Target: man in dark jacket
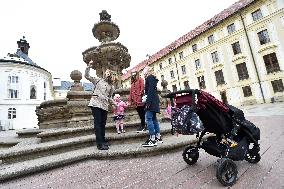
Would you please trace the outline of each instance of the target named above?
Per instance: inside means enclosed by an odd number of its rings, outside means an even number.
[[[160,113],[160,104],[159,97],[157,91],[157,84],[159,80],[158,80],[154,74],[153,69],[153,68],[146,66],[143,71],[144,74],[146,79],[145,80],[145,95],[147,95],[146,102],[146,109],[145,107],[146,112],[145,115],[147,124],[149,131],[149,139],[141,146],[146,147],[150,147],[157,146],[157,143],[163,143],[160,132],[160,125],[157,118],[157,113]]]

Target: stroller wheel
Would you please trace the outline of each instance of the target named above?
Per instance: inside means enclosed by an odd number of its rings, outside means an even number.
[[[261,158],[260,154],[258,154],[260,153],[253,150],[249,150],[245,157],[245,160],[249,162],[250,163],[254,163],[254,164],[259,162]]]
[[[184,160],[187,164],[192,165],[196,163],[199,157],[199,152],[197,148],[193,146],[189,146],[185,148],[182,155]]]
[[[216,176],[218,180],[222,185],[227,186],[231,186],[236,183],[237,175],[238,173],[236,164],[231,160],[229,159],[221,159],[217,167]]]

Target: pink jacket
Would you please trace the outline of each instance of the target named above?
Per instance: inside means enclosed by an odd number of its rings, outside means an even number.
[[[114,115],[124,115],[125,108],[128,106],[125,102],[121,101],[117,102],[118,101],[114,101],[116,107],[114,109]]]

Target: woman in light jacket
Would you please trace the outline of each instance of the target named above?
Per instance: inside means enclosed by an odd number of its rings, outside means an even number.
[[[90,62],[85,71],[85,78],[88,80],[93,83],[94,87],[93,93],[88,106],[91,108],[94,119],[94,124],[96,139],[97,148],[100,150],[108,150],[109,148],[106,142],[105,137],[105,129],[107,117],[108,109],[110,103],[113,104],[112,96],[114,91],[113,80],[113,75],[111,71],[107,69],[105,72],[104,78],[101,78],[91,77],[89,73],[92,66],[92,62]]]

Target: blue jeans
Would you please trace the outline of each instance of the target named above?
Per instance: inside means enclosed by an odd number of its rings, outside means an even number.
[[[150,136],[153,135],[157,135],[155,134],[160,133],[160,127],[159,123],[157,119],[156,113],[155,112],[147,111],[146,110],[145,117],[146,121]]]

